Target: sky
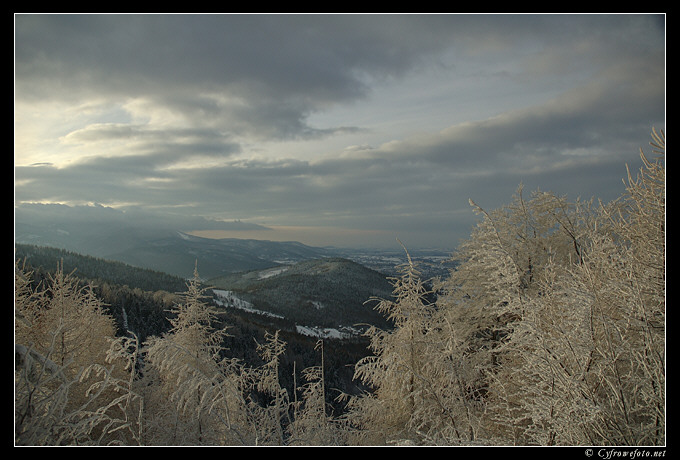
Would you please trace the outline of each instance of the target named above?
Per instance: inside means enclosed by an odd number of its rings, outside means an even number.
[[[14,18],[15,207],[28,203],[110,207],[122,212],[183,219],[183,230],[210,237],[231,236],[272,240],[294,240],[317,246],[394,247],[397,238],[408,247],[456,247],[478,221],[468,199],[489,210],[508,204],[521,183],[526,193],[539,189],[575,198],[612,200],[623,194],[627,164],[638,170],[640,148],[648,152],[652,128],[665,130],[665,14],[144,14],[16,14]],[[225,222],[221,229],[200,222]]]

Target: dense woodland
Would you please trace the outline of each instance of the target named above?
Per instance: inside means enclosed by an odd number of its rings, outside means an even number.
[[[663,133],[652,132],[653,158],[641,152],[642,168],[624,178],[622,197],[610,203],[566,199],[540,190],[526,196],[520,186],[510,204],[491,211],[470,203],[480,217],[476,228],[454,255],[457,267],[441,279],[423,280],[413,262],[406,263],[393,281],[393,296],[375,299],[374,305],[394,326],[367,330],[364,356],[347,366],[337,358],[348,347],[317,340],[305,362],[295,360],[303,345],[294,336],[240,321],[235,325],[209,303],[197,272],[179,295],[121,282],[107,292],[103,283],[84,283],[63,267],[51,273],[38,272],[17,262],[15,273],[15,444],[20,445],[502,445],[563,445],[650,446],[666,444],[665,315],[665,144]],[[108,307],[126,288],[135,300],[147,295],[155,299],[125,320]],[[347,368],[355,381],[354,391],[339,391],[331,382]],[[128,320],[149,313],[166,325],[144,329]],[[230,348],[244,337],[254,337],[247,352]]]

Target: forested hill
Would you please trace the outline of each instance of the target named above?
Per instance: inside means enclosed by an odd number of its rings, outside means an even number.
[[[143,343],[149,336],[160,335],[169,329],[169,311],[177,299],[176,293],[187,291],[186,280],[166,273],[134,267],[120,262],[102,259],[56,248],[29,245],[15,244],[15,259],[21,268],[30,273],[34,288],[45,283],[60,266],[64,273],[71,273],[84,283],[90,284],[96,297],[104,303],[107,311],[114,319],[120,336],[132,331]]]
[[[26,263],[35,268],[41,267],[46,270],[51,271],[57,268],[57,264],[63,264],[64,272],[69,273],[75,270],[79,278],[95,281],[100,280],[119,285],[125,285],[147,291],[165,290],[171,292],[183,292],[186,288],[186,282],[183,278],[159,271],[136,267],[120,262],[79,254],[75,252],[57,248],[22,244],[15,244],[15,259]]]
[[[352,327],[360,323],[380,326],[384,328],[389,326],[384,317],[374,309],[375,304],[368,301],[372,298],[390,298],[392,294],[392,286],[385,275],[347,259],[334,257],[303,261],[295,264],[267,269],[227,275],[208,280],[208,284],[216,288],[232,292],[258,309],[293,320],[299,326],[308,326],[325,328]]]

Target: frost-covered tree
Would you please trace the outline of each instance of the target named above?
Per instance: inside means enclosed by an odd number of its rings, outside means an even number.
[[[395,321],[394,332],[371,330],[371,356],[357,363],[355,376],[374,389],[370,394],[350,400],[350,419],[358,442],[376,444],[403,442],[419,444],[624,445],[664,444],[665,438],[665,183],[663,134],[653,133],[653,144],[658,157],[651,161],[641,152],[643,167],[636,179],[629,173],[626,194],[609,204],[577,200],[573,202],[548,192],[537,191],[525,198],[521,185],[510,204],[489,212],[470,202],[481,218],[468,240],[462,243],[454,256],[458,264],[448,277],[434,284],[437,300],[433,303],[412,265],[395,284],[394,301],[382,301],[378,307]]]
[[[357,442],[369,444],[383,444],[405,440],[414,441],[428,435],[422,433],[433,430],[427,412],[434,407],[436,412],[444,410],[428,363],[431,347],[429,335],[432,325],[434,306],[431,301],[431,293],[422,279],[409,255],[407,264],[401,267],[401,276],[392,280],[394,285],[393,300],[380,298],[376,308],[394,323],[394,330],[381,330],[373,326],[366,333],[370,339],[369,349],[374,353],[356,363],[355,378],[371,388],[371,392],[358,397],[350,398],[349,406],[350,410],[349,423],[356,428]]]
[[[281,339],[278,330],[274,333],[265,332],[265,343],[257,345],[257,351],[264,363],[261,367],[243,369],[243,374],[251,384],[250,389],[255,390],[264,396],[265,402],[261,403],[252,397],[247,397],[249,417],[251,421],[250,425],[256,434],[255,438],[258,445],[283,445],[287,442],[285,438],[285,427],[290,424],[290,400],[287,390],[280,385],[280,360],[286,349],[286,342]]]
[[[629,252],[632,262],[627,274],[630,281],[627,286],[635,303],[631,311],[636,331],[633,360],[645,383],[640,386],[641,397],[646,407],[643,425],[649,435],[639,439],[652,444],[665,444],[665,383],[666,285],[666,260],[665,141],[665,133],[653,131],[651,144],[655,158],[648,160],[641,148],[640,152],[643,163],[636,180],[629,174],[627,187],[626,212],[620,220],[619,233],[629,244]]]
[[[471,201],[473,208],[482,218],[467,241],[463,242],[454,256],[458,263],[457,268],[436,286],[438,295],[434,330],[439,348],[431,362],[440,369],[440,385],[447,388],[443,396],[452,414],[457,414],[461,426],[454,432],[466,434],[465,442],[499,443],[520,442],[522,427],[526,420],[525,414],[505,391],[498,397],[490,385],[497,380],[507,386],[506,381],[496,377],[501,369],[518,369],[523,361],[508,351],[507,343],[528,313],[530,300],[542,295],[539,283],[550,263],[580,264],[583,256],[582,227],[592,214],[591,203],[568,203],[566,199],[546,192],[536,191],[527,201],[520,186],[510,205],[488,212]],[[460,437],[446,436],[437,442],[450,443]]]
[[[489,213],[473,204],[483,217],[469,240],[462,244],[458,253],[459,266],[442,285],[443,296],[438,300],[439,325],[461,344],[457,355],[469,388],[478,388],[483,411],[476,420],[483,422],[475,428],[485,442],[511,444],[658,444],[664,437],[665,378],[664,359],[665,287],[664,281],[665,221],[664,172],[661,161],[651,162],[642,155],[644,168],[636,181],[629,176],[628,193],[620,200],[597,207],[578,201],[574,205],[549,193],[537,192],[527,201],[519,192],[512,204]],[[658,153],[664,149],[661,136],[654,136]]]
[[[83,286],[70,274],[65,274],[60,266],[44,287],[39,287],[34,291],[29,287],[30,275],[17,268],[15,272],[15,406],[15,443],[22,445],[69,445],[134,444],[140,442],[142,404],[140,398],[132,388],[134,353],[118,353],[122,342],[114,337],[115,325],[111,317],[105,314],[102,303],[93,295],[91,286]]]
[[[105,313],[103,303],[95,296],[91,285],[82,286],[78,279],[72,274],[67,273],[59,266],[55,273],[48,277],[45,288],[32,294],[32,298],[27,304],[23,299],[16,303],[17,312],[30,321],[30,327],[24,323],[18,323],[15,333],[17,343],[30,342],[33,348],[42,353],[51,348],[51,360],[60,365],[66,365],[75,372],[79,366],[93,362],[104,362],[102,358],[108,350],[108,338],[115,336],[115,325],[111,317]]]
[[[153,337],[146,343],[146,354],[150,391],[147,395],[148,417],[146,423],[149,436],[147,443],[165,445],[213,445],[249,443],[245,430],[244,411],[245,403],[240,388],[240,381],[237,362],[223,357],[223,340],[226,335],[226,329],[216,329],[217,313],[205,300],[204,290],[196,269],[193,278],[187,284],[187,289],[173,310],[174,317],[171,321],[171,329],[161,337]]]
[[[552,262],[541,281],[539,294],[531,298],[524,319],[518,326],[509,344],[509,349],[524,360],[518,378],[535,383],[523,388],[521,401],[530,417],[526,433],[528,442],[543,444],[583,444],[638,445],[663,444],[665,436],[665,279],[665,223],[664,170],[661,157],[652,163],[640,152],[644,167],[635,181],[630,175],[626,194],[618,201],[600,208],[594,223],[583,228],[583,256],[578,264],[559,264]],[[663,138],[654,134],[655,145],[660,156],[664,153]]]

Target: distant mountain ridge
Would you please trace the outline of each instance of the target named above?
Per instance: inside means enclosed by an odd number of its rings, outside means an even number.
[[[119,227],[105,221],[87,223],[79,221],[40,225],[18,220],[15,225],[15,243],[59,248],[95,257],[121,262],[138,267],[158,271],[185,278],[191,278],[196,264],[201,278],[210,278],[234,272],[267,268],[312,258],[324,257],[332,254],[328,250],[310,247],[298,242],[279,242],[249,239],[212,239],[195,236],[179,231],[162,228],[130,227]]]
[[[123,212],[103,206],[22,205],[15,208],[15,243],[59,248],[95,257],[122,262],[138,267],[159,271],[186,278],[193,276],[194,267],[197,263],[201,278],[210,278],[228,273],[266,268],[307,259],[328,256],[329,252],[321,248],[315,248],[296,242],[278,242],[266,240],[267,231],[264,227],[240,222],[221,222],[198,219],[194,222],[183,218],[172,219],[166,216],[158,217],[138,212]],[[264,239],[211,239],[189,235],[179,229],[193,228],[251,228],[256,235],[262,235]]]
[[[178,231],[173,234],[160,238],[142,241],[122,251],[109,254],[105,257],[140,267],[163,271],[187,278],[192,277],[196,264],[201,278],[206,279],[226,274],[252,270],[269,268],[308,259],[327,256],[329,253],[323,249],[310,247],[297,242],[276,242],[264,240],[236,239],[212,239],[193,236]]]
[[[312,258],[324,257],[331,253],[320,248],[314,248],[295,242],[274,242],[262,240],[216,239],[201,238],[178,232],[161,232],[160,236],[153,237],[146,235],[140,236],[133,234],[127,234],[127,244],[117,244],[118,237],[113,236],[108,240],[102,237],[97,237],[102,243],[96,248],[91,244],[96,238],[87,239],[79,244],[75,240],[55,247],[82,253],[96,257],[125,263],[137,267],[158,271],[185,278],[191,278],[196,266],[202,279],[206,279],[230,273],[268,268]],[[53,246],[49,243],[37,238],[28,239],[17,238],[16,242],[36,245]],[[77,248],[82,243],[82,249]]]
[[[138,267],[163,272],[186,279],[192,277],[196,263],[201,277],[207,279],[231,273],[255,270],[292,264],[300,261],[328,257],[344,257],[386,274],[394,274],[396,266],[406,262],[405,254],[398,244],[391,250],[312,247],[299,242],[267,241],[268,229],[260,225],[238,221],[228,222],[168,215],[157,215],[137,210],[120,211],[106,206],[72,206],[49,204],[22,204],[15,207],[15,243],[58,248],[89,256],[122,262]],[[443,250],[409,249],[411,256],[420,263],[425,278],[446,273],[450,252]],[[213,229],[250,230],[254,239],[211,239],[188,234],[188,230]]]
[[[38,247],[61,249],[75,254],[42,251],[42,256],[51,257],[51,269],[56,257],[65,258],[70,269],[77,268],[81,274],[93,276],[104,267],[109,275],[115,272],[117,281],[133,286],[131,280],[125,278],[125,269],[133,276],[148,278],[148,274],[132,268],[149,270],[183,279],[193,278],[195,266],[200,277],[223,294],[215,293],[215,301],[226,307],[249,305],[237,314],[252,317],[255,322],[309,335],[342,332],[356,335],[358,323],[389,327],[384,318],[365,302],[374,297],[391,297],[391,286],[386,275],[338,255],[343,253],[337,249],[312,247],[298,242],[284,242],[250,239],[212,239],[192,235],[163,226],[153,227],[151,223],[135,225],[110,208],[96,207],[81,210],[90,217],[86,218],[67,206],[62,217],[46,214],[42,219],[20,216],[15,222],[15,251],[27,253],[27,245],[33,246],[30,252],[33,262],[38,262]],[[171,291],[184,290],[173,280]],[[126,266],[100,263],[103,261],[117,262]],[[98,259],[77,258],[75,253]],[[256,312],[267,312],[264,316],[253,317]],[[49,211],[58,212],[59,208],[47,207]]]

